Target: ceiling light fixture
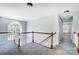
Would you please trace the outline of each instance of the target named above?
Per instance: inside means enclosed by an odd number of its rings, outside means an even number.
[[[71,11],[67,10],[65,11],[64,12],[64,13],[69,12]]]
[[[27,3],[27,6],[32,7],[33,7],[33,4],[31,3]]]

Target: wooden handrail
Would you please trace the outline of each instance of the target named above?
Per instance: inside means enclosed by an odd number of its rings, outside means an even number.
[[[11,32],[9,32],[0,32],[0,34],[7,34]]]
[[[24,32],[20,33],[17,34],[23,34],[32,33],[43,34],[47,34],[51,35],[51,33],[39,32]],[[0,34],[7,34],[12,32],[0,32]],[[53,33],[53,35],[57,34],[55,33],[57,32]]]
[[[33,32],[28,32],[16,33],[20,35],[21,34],[25,34],[32,33],[32,41],[34,44],[34,33],[37,34],[46,34],[51,35],[44,40],[43,41],[47,40],[50,36],[51,38],[51,47],[49,48],[53,49],[53,35],[57,34],[55,33],[57,32],[52,33],[54,32],[49,33],[41,32],[37,32],[31,31]],[[0,32],[0,34],[7,34],[12,32]],[[18,47],[20,47],[20,39],[19,37],[18,44],[19,42]]]
[[[35,33],[40,34],[51,34],[51,33],[39,32],[34,32]],[[32,33],[34,33],[33,32],[30,32],[22,32],[21,34],[22,34]]]
[[[23,32],[20,34],[26,34],[31,33],[33,32]]]
[[[39,32],[35,32],[33,33],[42,34],[49,34],[50,36],[51,33]]]

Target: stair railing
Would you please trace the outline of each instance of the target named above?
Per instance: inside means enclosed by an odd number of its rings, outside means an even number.
[[[55,33],[57,32],[52,33],[54,32],[49,33],[41,32],[37,32],[31,31],[33,32],[28,32],[16,33],[19,34],[20,37],[22,33],[23,34],[27,34],[32,33],[32,42],[35,43],[34,40],[35,35],[34,37],[35,32],[37,34],[42,34],[51,35],[49,36],[40,42],[41,43],[45,41],[49,38],[51,37],[51,43],[50,47],[51,45],[50,49],[53,49],[53,35],[57,34]],[[11,32],[0,32],[0,34],[9,34]],[[19,38],[18,43],[18,47],[20,47],[20,46],[21,42],[20,44],[21,40],[20,42],[21,38]]]
[[[78,53],[79,53],[79,33],[75,32],[74,33],[76,36],[77,34],[77,39],[74,40],[77,40],[77,44],[76,48]]]
[[[23,32],[20,34],[25,34],[32,33],[32,42],[35,43],[36,43],[34,40],[35,37],[34,34],[42,34],[51,35],[47,37],[39,43],[36,44],[39,44],[45,41],[49,38],[51,37],[51,43],[50,47],[51,45],[50,49],[53,49],[53,35],[57,34],[55,33],[57,32],[52,33],[54,32],[49,33],[43,32],[37,32],[31,31],[33,32]]]

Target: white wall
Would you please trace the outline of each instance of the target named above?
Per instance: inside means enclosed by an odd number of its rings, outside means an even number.
[[[55,41],[53,42],[55,46],[56,45],[58,44],[58,38],[59,30],[58,17],[57,15],[52,15],[50,16],[44,17],[37,20],[32,21],[28,21],[27,24],[27,31],[31,31],[40,32],[56,32],[56,35],[55,35],[53,40]],[[35,39],[36,42],[40,42],[41,41],[46,37],[48,37],[44,35],[42,38],[42,35],[38,35],[37,33],[37,39]],[[31,36],[29,34],[27,37],[27,42],[30,43],[31,41]],[[48,45],[50,45],[50,41],[47,42],[49,42]],[[43,45],[46,45],[47,46],[45,42]],[[36,38],[36,35],[35,36]],[[38,36],[39,36],[39,37],[38,38]]]
[[[15,20],[13,20],[5,18],[0,17],[0,32],[8,32],[8,26],[11,22],[15,22]],[[2,44],[8,41],[8,38],[7,37],[9,36],[3,37],[2,38],[0,34],[0,44]],[[22,21],[18,21],[22,26],[22,31],[26,31],[26,27],[27,23]],[[24,35],[21,40],[23,45],[24,44],[26,43],[26,39]]]
[[[58,20],[59,22],[59,42],[60,44],[63,38],[63,22],[60,18],[60,16]]]
[[[79,31],[79,12],[75,12],[73,15],[73,32],[76,32],[76,34],[73,34],[73,43],[77,44],[75,45],[78,46],[77,43],[78,43],[78,39],[77,34]]]

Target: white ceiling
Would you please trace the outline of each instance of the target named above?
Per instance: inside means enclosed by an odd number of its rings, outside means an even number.
[[[7,18],[21,20],[26,21],[42,18],[40,17],[44,17],[52,15],[56,15],[57,13],[57,15],[64,12],[66,10],[70,10],[71,14],[73,12],[79,11],[79,7],[78,9],[79,5],[78,3],[69,3],[71,4],[65,3],[34,3],[34,6],[30,8],[26,5],[28,4],[18,3],[10,4],[12,3],[7,4],[9,3],[5,4],[6,3],[2,4],[4,3],[0,4],[0,16],[2,17],[6,17]]]

